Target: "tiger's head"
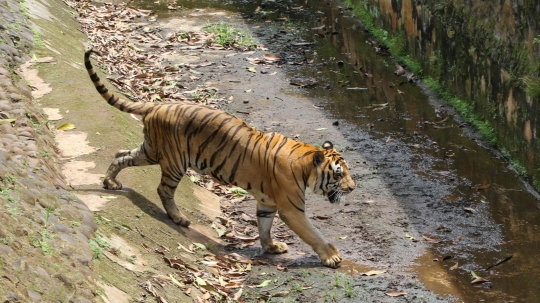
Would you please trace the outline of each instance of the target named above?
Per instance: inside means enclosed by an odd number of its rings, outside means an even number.
[[[335,150],[333,145],[329,140],[323,143],[322,148],[313,154],[313,162],[317,171],[317,177],[315,182],[311,182],[313,192],[327,197],[331,203],[339,203],[343,196],[351,192],[355,189],[356,185],[349,172],[349,168],[344,160],[339,153]]]

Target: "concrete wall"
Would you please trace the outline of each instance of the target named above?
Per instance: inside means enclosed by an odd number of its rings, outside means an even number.
[[[540,2],[532,0],[508,0],[486,1],[477,0],[431,1],[409,0],[351,0],[352,5],[359,9],[369,12],[376,27],[382,28],[389,32],[389,36],[400,37],[406,41],[406,53],[410,54],[414,60],[421,63],[424,77],[433,77],[445,86],[450,93],[470,104],[481,120],[488,121],[494,129],[498,147],[510,158],[517,169],[539,188],[540,182],[540,146],[537,137],[540,126],[538,119],[538,105],[540,93],[540,59],[540,43],[535,43],[535,38],[539,38]]]

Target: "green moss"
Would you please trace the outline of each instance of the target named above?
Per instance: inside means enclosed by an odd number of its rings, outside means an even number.
[[[394,57],[395,57],[405,65],[409,70],[418,75],[422,75],[423,71],[421,63],[413,59],[411,56],[407,55],[407,41],[404,33],[399,32],[397,33],[390,33],[383,29],[376,26],[375,21],[379,15],[379,11],[374,8],[369,9],[365,1],[355,1],[354,3],[350,0],[344,0],[344,5],[352,9],[353,13],[373,36],[382,44],[387,47]]]
[[[490,145],[497,146],[498,141],[493,128],[490,122],[483,119],[479,116],[475,114],[473,109],[471,105],[464,101],[454,96],[445,89],[441,83],[431,77],[426,77],[424,81],[428,87],[434,91],[445,101],[454,107],[456,110],[465,121],[475,127]]]
[[[531,76],[527,76],[523,78],[523,82],[524,82],[526,87],[525,90],[526,92],[531,98],[536,99],[540,97],[540,78]]]

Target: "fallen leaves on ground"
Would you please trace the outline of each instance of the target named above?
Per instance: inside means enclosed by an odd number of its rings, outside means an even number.
[[[490,184],[481,184],[483,185],[471,186],[471,189],[477,190],[477,191],[486,189],[490,187]]]
[[[365,276],[371,276],[378,275],[382,274],[386,272],[385,270],[370,270],[370,271],[362,273],[360,273],[360,275]]]
[[[62,125],[57,128],[59,130],[63,131],[68,130],[75,129],[75,125],[71,123],[66,123]]]
[[[475,280],[471,281],[471,284],[475,284],[488,282],[490,281],[486,279],[477,275],[474,271],[471,271],[471,275],[472,275],[474,279]]]
[[[403,295],[409,294],[405,291],[401,290],[391,290],[385,293],[385,294],[392,297],[405,296]]]
[[[428,237],[424,235],[422,236],[427,242],[437,244],[435,243],[440,243],[440,240],[435,239]]]
[[[141,22],[154,18],[154,11],[133,8],[122,4],[96,4],[85,2],[65,0],[66,4],[78,12],[78,20],[82,26],[81,30],[87,35],[93,49],[101,52],[103,56],[95,58],[99,65],[105,68],[107,74],[115,74],[115,78],[110,78],[112,84],[122,91],[124,95],[135,101],[156,102],[165,101],[169,102],[180,101],[204,102],[211,105],[221,101],[217,95],[217,88],[198,86],[192,81],[201,79],[204,75],[200,68],[216,65],[208,61],[186,64],[171,64],[164,55],[173,55],[183,51],[207,48],[217,50],[237,49],[242,50],[233,45],[225,47],[214,43],[215,34],[203,31],[197,32],[174,32],[165,34],[161,29],[150,25],[140,26]],[[169,9],[177,9],[174,5],[169,5]],[[194,87],[187,88],[192,82]]]

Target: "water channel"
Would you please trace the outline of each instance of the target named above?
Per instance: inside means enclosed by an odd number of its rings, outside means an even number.
[[[446,279],[458,289],[464,302],[478,302],[486,298],[497,298],[494,302],[540,302],[540,209],[538,197],[516,174],[499,154],[489,149],[454,116],[452,109],[438,101],[421,87],[419,82],[412,84],[403,76],[395,75],[396,63],[392,58],[375,50],[377,44],[348,11],[340,8],[338,2],[314,1],[178,1],[179,11],[167,11],[166,2],[157,3],[140,0],[134,2],[141,8],[158,10],[161,18],[184,14],[196,9],[211,8],[241,13],[248,25],[285,17],[307,42],[314,42],[310,50],[296,55],[283,49],[281,56],[288,56],[287,61],[313,60],[313,64],[291,65],[286,69],[292,79],[315,79],[318,84],[303,90],[332,117],[347,122],[356,132],[366,132],[374,138],[399,141],[405,152],[411,154],[412,164],[418,174],[448,184],[451,193],[436,203],[437,207],[461,207],[471,215],[458,218],[448,213],[448,217],[425,218],[426,223],[419,223],[419,230],[425,230],[440,220],[440,229],[451,229],[450,235],[462,236],[452,247],[433,244],[431,255],[438,256],[452,255],[466,261],[459,270],[448,271]],[[420,260],[416,270],[421,280],[428,281],[431,274],[427,269],[434,258],[427,257]],[[471,271],[490,279],[489,283],[472,284]],[[510,260],[488,270],[485,268],[510,256]],[[411,206],[411,212],[430,213]],[[254,14],[258,6],[267,14]]]

